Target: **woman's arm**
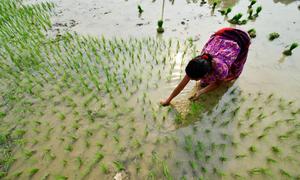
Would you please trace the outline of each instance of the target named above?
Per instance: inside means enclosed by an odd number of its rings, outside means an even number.
[[[221,81],[217,81],[217,82],[212,83],[203,88],[198,90],[194,95],[189,98],[191,100],[197,100],[201,94],[207,93],[216,89],[221,83]]]
[[[161,100],[160,103],[161,105],[166,106],[170,104],[171,100],[175,97],[183,90],[190,80],[190,79],[186,74],[185,76],[173,91],[169,97],[167,97],[169,98],[165,100]]]

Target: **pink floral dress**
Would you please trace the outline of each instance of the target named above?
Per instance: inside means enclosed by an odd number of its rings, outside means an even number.
[[[201,79],[201,86],[206,86],[217,81],[221,81],[233,79],[237,77],[241,72],[243,68],[243,66],[245,62],[242,63],[238,62],[234,62],[236,61],[241,49],[237,43],[236,41],[230,40],[218,35],[211,37],[204,47],[201,54],[209,54],[212,58],[212,72],[206,75],[202,78]],[[235,68],[235,71],[231,71],[231,68]]]

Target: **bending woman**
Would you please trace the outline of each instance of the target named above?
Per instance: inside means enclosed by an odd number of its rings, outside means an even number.
[[[183,90],[190,80],[199,81],[196,83],[200,83],[200,87],[194,95],[189,99],[194,100],[198,99],[201,94],[206,93],[215,89],[223,82],[231,81],[238,78],[242,71],[247,58],[248,50],[250,44],[250,40],[249,35],[245,32],[241,30],[233,28],[223,28],[213,34],[205,45],[200,55],[192,59],[187,65],[185,70],[186,74],[181,81],[166,100],[161,100],[160,104],[165,106],[169,105],[172,99],[174,98]]]

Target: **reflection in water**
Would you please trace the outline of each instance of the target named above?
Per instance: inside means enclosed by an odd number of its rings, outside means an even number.
[[[226,8],[235,6],[238,2],[240,0],[222,0],[218,6],[220,6],[222,8]],[[216,1],[214,0],[208,0],[208,3],[211,5]]]
[[[221,6],[221,8],[234,7],[232,6],[236,5],[239,0],[222,0],[218,6]],[[188,4],[193,3],[195,4],[198,3],[202,6],[203,5],[207,3],[210,5],[214,5],[212,4],[216,1],[214,0],[206,0],[208,1],[204,0],[186,0],[186,1]],[[169,1],[173,3],[171,4],[174,4],[174,1],[176,0],[171,0]]]
[[[297,0],[273,0],[274,3],[281,3],[287,5],[296,1]]]

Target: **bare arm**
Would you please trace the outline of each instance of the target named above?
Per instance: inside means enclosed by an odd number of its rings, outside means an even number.
[[[183,79],[181,81],[173,91],[169,97],[165,100],[163,100],[159,103],[161,103],[161,105],[165,106],[170,104],[171,100],[174,98],[183,90],[190,80],[190,79],[186,74]]]

